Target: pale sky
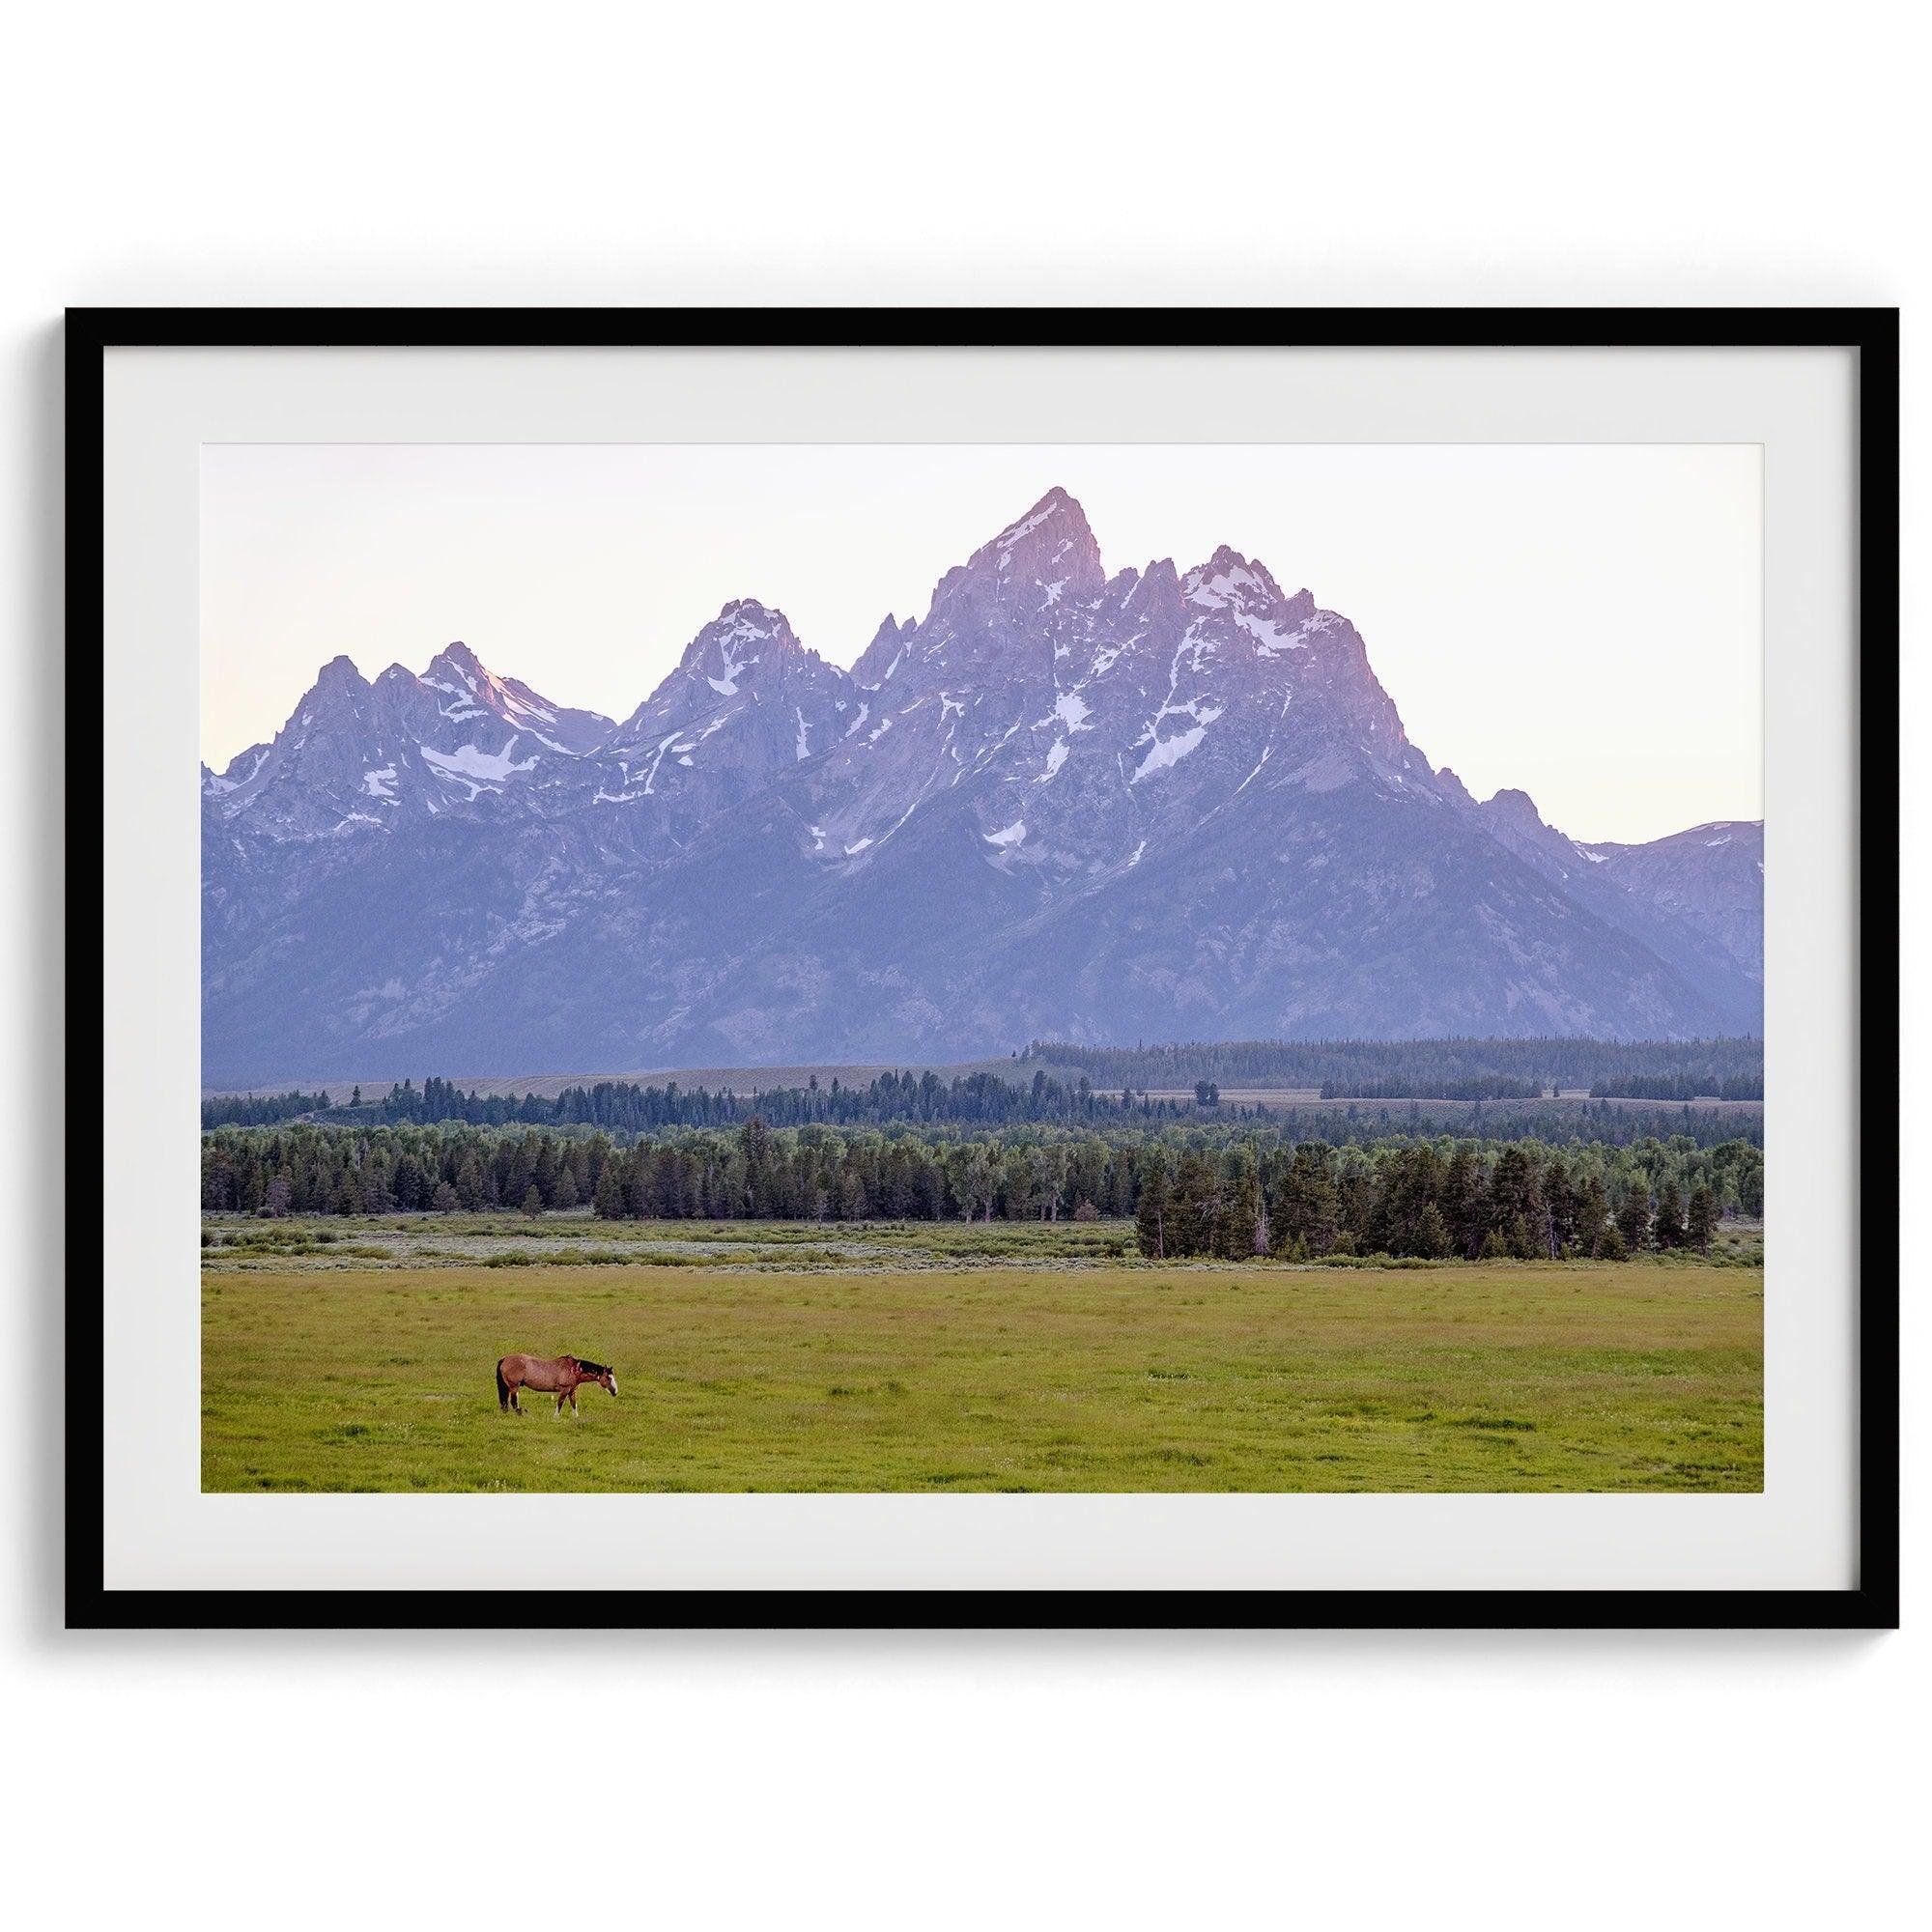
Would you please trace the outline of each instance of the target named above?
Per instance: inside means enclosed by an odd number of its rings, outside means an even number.
[[[1761,816],[1761,475],[1755,445],[209,445],[202,462],[202,757],[215,769],[279,728],[322,664],[344,652],[371,678],[395,661],[416,670],[452,639],[555,701],[626,717],[727,600],[750,595],[784,611],[803,642],[848,668],[886,614],[923,616],[935,582],[1058,483],[1084,505],[1109,573],[1169,555],[1183,570],[1226,542],[1354,622],[1414,744],[1483,797],[1505,784],[1529,791],[1547,819],[1579,839],[1643,840],[1712,819]]]

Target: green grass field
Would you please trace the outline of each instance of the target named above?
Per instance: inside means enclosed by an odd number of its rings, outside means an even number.
[[[482,1217],[454,1233],[420,1222],[353,1224],[328,1243],[299,1230],[234,1222],[208,1255],[203,1293],[203,1471],[207,1490],[520,1491],[1755,1491],[1762,1486],[1762,1267],[1574,1264],[1378,1267],[1157,1266],[1122,1260],[1120,1225],[966,1228],[574,1227],[568,1232]],[[585,1388],[578,1420],[532,1396],[522,1420],[497,1412],[494,1361],[515,1350],[580,1353],[615,1365],[621,1396]]]

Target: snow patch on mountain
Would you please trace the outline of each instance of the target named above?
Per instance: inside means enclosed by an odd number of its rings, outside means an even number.
[[[514,735],[501,752],[491,753],[469,742],[446,753],[427,745],[416,748],[426,766],[446,779],[469,784],[472,799],[483,788],[497,786],[515,775],[535,770],[538,760],[534,755],[520,762],[512,757],[520,739]]]
[[[1241,611],[1235,614],[1237,625],[1255,639],[1258,654],[1270,657],[1284,650],[1298,650],[1308,648],[1307,639],[1302,629],[1287,636],[1280,631],[1274,619]]]
[[[1206,735],[1206,724],[1198,724],[1166,740],[1157,739],[1134,773],[1130,782],[1137,783],[1154,773],[1171,768],[1199,747]]]
[[[1063,508],[1063,501],[1056,497],[1048,500],[1024,519],[1009,526],[995,540],[996,549],[1008,553],[1023,538],[1051,520]]]
[[[1210,610],[1225,609],[1241,588],[1262,588],[1261,580],[1245,567],[1236,566],[1208,578],[1204,573],[1190,573],[1186,589],[1187,601]]]

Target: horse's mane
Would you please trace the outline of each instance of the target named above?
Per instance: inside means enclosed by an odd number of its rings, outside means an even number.
[[[610,1373],[608,1366],[581,1358],[573,1358],[578,1368],[592,1377]]]

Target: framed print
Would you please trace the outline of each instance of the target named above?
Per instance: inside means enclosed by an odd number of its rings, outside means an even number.
[[[74,1044],[69,1188],[101,1231],[69,1287],[68,1614],[73,1625],[1891,1625],[1897,1616],[1896,1076],[1886,1046],[1896,1003],[1897,319],[1889,311],[80,311],[69,315],[70,818],[103,865],[74,973],[101,972],[102,1033]]]

